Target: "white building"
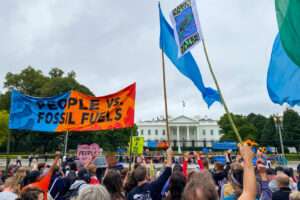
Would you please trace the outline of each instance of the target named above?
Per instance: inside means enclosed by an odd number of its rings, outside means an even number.
[[[170,139],[173,146],[177,146],[179,141],[180,146],[192,147],[205,147],[203,146],[211,147],[212,143],[219,140],[221,136],[220,133],[220,129],[216,120],[205,118],[201,119],[191,118],[181,115],[181,116],[174,118],[169,119],[170,135]],[[138,129],[138,135],[144,137],[145,141],[152,140],[158,141],[167,140],[166,126],[165,119],[158,119],[147,121],[141,121],[137,123]]]

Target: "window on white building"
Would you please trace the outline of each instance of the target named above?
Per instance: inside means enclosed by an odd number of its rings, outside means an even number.
[[[206,129],[202,130],[202,133],[205,137],[206,133],[206,130],[204,130]]]
[[[210,131],[211,136],[215,135],[214,134],[214,130],[212,128]]]
[[[144,135],[144,131],[143,128],[140,132],[141,135]]]
[[[151,130],[149,128],[148,130],[148,134],[150,137],[151,133]]]
[[[162,135],[163,135],[167,134],[165,133],[165,129],[162,130]]]
[[[155,135],[158,135],[158,130],[156,129],[155,131]]]

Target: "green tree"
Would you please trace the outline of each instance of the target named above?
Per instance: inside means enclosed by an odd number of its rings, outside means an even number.
[[[7,138],[9,131],[8,127],[9,115],[7,111],[3,110],[1,110],[0,113],[0,145],[1,145],[5,146],[6,144]]]
[[[52,68],[49,73],[50,78],[54,78],[63,77],[64,71],[58,68]]]
[[[277,147],[279,145],[277,144],[279,140],[278,139],[278,133],[277,133],[274,121],[273,116],[270,116],[266,121],[266,122],[263,129],[262,133],[261,133],[259,141],[260,141],[260,144],[268,146],[268,145],[273,146],[276,144]]]
[[[288,110],[284,111],[283,118],[283,133],[282,131],[283,140],[287,145],[292,146],[299,146],[300,136],[300,118],[299,114],[295,111],[291,109],[286,109]]]
[[[255,126],[248,121],[246,116],[241,115],[237,115],[231,114],[231,115],[243,140],[250,139],[254,139],[254,141],[257,137],[257,130]],[[237,141],[237,139],[233,130],[232,129],[231,125],[229,122],[228,118],[225,113],[220,119],[218,123],[221,129],[221,131],[223,134],[221,140],[233,140]]]
[[[251,123],[256,129],[257,130],[257,134],[255,138],[254,139],[259,142],[260,139],[265,125],[267,121],[267,118],[265,116],[258,114],[250,113],[247,117],[247,121]]]

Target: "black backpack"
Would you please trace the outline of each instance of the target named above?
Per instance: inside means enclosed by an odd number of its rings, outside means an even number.
[[[79,184],[76,188],[72,189],[70,189],[64,194],[62,199],[67,200],[71,200],[73,198],[78,196],[79,192],[79,188],[84,184],[85,184],[87,183],[83,183]]]

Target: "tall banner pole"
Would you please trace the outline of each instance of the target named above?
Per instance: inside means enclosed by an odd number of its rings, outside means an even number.
[[[9,156],[10,152],[10,147],[11,139],[11,135],[10,131],[8,131],[7,146],[7,150],[6,155],[7,153],[6,162],[6,175],[8,175],[8,171],[10,160]]]
[[[218,91],[220,95],[221,101],[223,105],[225,111],[229,121],[236,136],[239,142],[242,142],[242,140],[237,128],[232,118],[223,96],[217,80],[211,65],[207,50],[206,45],[204,39],[202,41],[206,59],[209,67],[210,72],[212,76]]]
[[[67,130],[65,135],[65,139],[64,144],[65,142],[64,147],[64,156],[66,159],[67,155],[67,150],[68,144],[69,130]]]
[[[166,126],[167,138],[169,146],[169,148],[171,144],[170,141],[169,127],[168,112],[167,95],[166,84],[165,67],[164,53],[163,50],[161,50],[162,64],[163,81],[163,85],[164,97],[165,113],[166,121]]]
[[[129,171],[131,171],[132,157],[132,143],[133,131],[133,127],[131,130],[130,136],[129,151]]]

